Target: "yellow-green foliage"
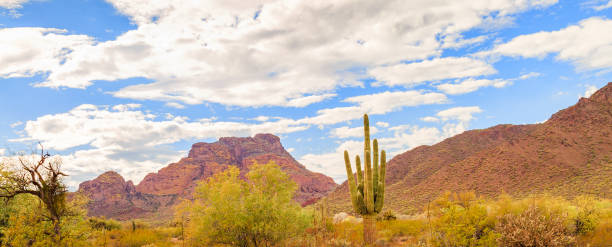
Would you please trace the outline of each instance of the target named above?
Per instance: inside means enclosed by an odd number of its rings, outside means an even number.
[[[437,218],[432,222],[433,227],[431,239],[435,245],[442,246],[490,246],[494,244],[497,236],[493,231],[495,224],[494,219],[488,215],[487,208],[481,201],[477,199],[474,193],[466,192],[467,193],[453,194],[447,193],[434,201],[433,206],[428,213]]]
[[[111,239],[109,242],[109,246],[113,246],[138,247],[149,245],[160,247],[167,246],[175,246],[171,241],[172,236],[171,232],[165,230],[165,228],[161,228],[151,229],[146,228],[144,229],[129,230],[117,231],[113,231],[109,234]]]
[[[392,220],[390,221],[381,221],[377,223],[378,233],[378,237],[385,240],[389,241],[395,238],[405,236],[417,236],[426,231],[427,223],[422,220]]]
[[[53,232],[53,226],[50,221],[46,218],[40,212],[45,209],[39,199],[33,196],[24,194],[16,197],[6,202],[2,201],[2,217],[0,229],[2,236],[1,242],[2,246],[51,246],[55,245],[50,233]],[[82,208],[82,201],[77,198],[67,205],[73,210],[74,215],[65,217],[61,223],[60,228],[62,239],[60,245],[81,246],[88,246],[86,240],[90,235],[89,226],[85,219],[85,212]]]
[[[515,199],[507,195],[503,195],[494,200],[479,199],[472,191],[463,193],[445,193],[434,201],[419,214],[408,216],[398,216],[398,220],[378,221],[377,226],[378,232],[377,239],[384,242],[389,246],[588,246],[605,246],[612,242],[612,201],[584,196],[569,200],[558,197],[546,196],[532,196],[520,199]],[[363,242],[362,225],[355,221],[346,221],[333,226],[334,233],[324,242],[331,246],[360,246]],[[513,237],[513,241],[507,241]]]
[[[191,208],[189,231],[190,241],[204,245],[223,244],[235,246],[268,246],[277,244],[288,238],[301,234],[312,220],[304,213],[299,205],[292,200],[297,185],[275,164],[266,165],[254,165],[246,176],[248,182],[241,179],[239,170],[235,167],[230,167],[225,171],[217,174],[198,186],[194,195],[195,200]]]

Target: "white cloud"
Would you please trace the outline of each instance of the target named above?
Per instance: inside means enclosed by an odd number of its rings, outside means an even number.
[[[21,8],[23,4],[28,2],[30,0],[0,0],[0,7],[3,8],[10,9],[14,9]]]
[[[541,74],[536,72],[528,72],[530,73],[523,74],[517,79],[523,80],[531,78],[533,78],[541,76]]]
[[[11,126],[9,127],[14,128],[23,124],[23,123],[22,121],[18,121],[9,125]]]
[[[204,119],[196,121],[190,121],[185,117],[169,115],[160,117],[137,109],[140,105],[134,104],[111,106],[81,105],[65,113],[44,115],[26,123],[24,130],[28,137],[24,138],[9,140],[15,142],[36,140],[41,142],[47,150],[66,151],[70,153],[63,156],[67,171],[75,175],[72,179],[84,179],[86,174],[96,175],[107,170],[115,170],[136,182],[143,178],[146,174],[177,160],[186,154],[175,151],[167,145],[183,140],[206,139],[227,136],[251,136],[257,133],[268,133],[281,134],[303,130],[309,127],[290,119],[279,119],[275,121],[253,124],[217,121],[213,119]]]
[[[389,127],[389,123],[381,121],[377,121],[379,122],[376,122],[376,126],[383,127],[381,128],[385,128]]]
[[[345,126],[337,128],[336,128],[331,131],[331,136],[337,138],[344,138],[359,137],[363,137],[364,135],[364,131],[363,127],[358,127],[352,128]],[[376,134],[378,131],[377,127],[371,126],[370,129],[370,134]]]
[[[606,4],[595,6],[592,8],[598,11],[604,10],[612,7],[612,0],[611,0]]]
[[[531,58],[542,58],[549,54],[554,53],[557,60],[572,62],[579,70],[608,69],[612,67],[612,33],[606,32],[602,32],[602,30],[612,30],[612,20],[598,17],[581,20],[577,25],[572,25],[557,31],[546,31],[530,34],[518,36],[506,43],[500,44],[496,46],[490,51],[480,53],[480,55],[498,55]]]
[[[485,79],[476,79],[470,78],[463,81],[457,84],[446,83],[438,85],[435,87],[445,93],[453,95],[459,94],[463,94],[475,91],[482,87],[492,86],[497,88],[501,88],[506,86],[512,83],[511,81],[507,80],[497,79],[493,80]]]
[[[336,96],[336,94],[323,94],[321,95],[315,95],[305,96],[300,98],[296,98],[292,99],[288,102],[287,101],[287,106],[298,107],[304,107],[311,104],[319,102]]]
[[[412,63],[402,63],[389,66],[373,68],[368,73],[384,84],[391,86],[399,85],[408,86],[413,86],[428,81],[434,81],[446,79],[450,79],[470,77],[493,74],[497,71],[489,64],[483,61],[465,57],[446,57]]]
[[[66,35],[66,30],[47,28],[5,28],[0,30],[0,57],[0,78],[24,77],[28,77],[48,71],[53,71],[61,68],[60,62],[67,60],[73,50],[77,50],[86,45],[91,44],[92,39],[84,35]],[[82,88],[90,84],[89,83],[72,86]]]
[[[351,157],[352,166],[354,166],[354,159],[355,155],[359,155],[363,161],[363,141],[354,141],[352,140],[341,143],[334,152],[318,154],[306,154],[299,158],[299,162],[304,165],[310,170],[323,173],[333,178],[338,183],[343,182],[346,178],[346,174],[343,155],[344,150],[348,150]],[[387,152],[387,160],[389,160],[395,155],[406,151],[421,145],[429,145],[441,141],[444,137],[438,128],[422,128],[415,126],[402,126],[402,128],[395,128],[393,137],[379,138],[379,147]]]
[[[389,130],[393,132],[393,136],[378,138],[380,148],[386,150],[389,161],[393,156],[412,149],[421,145],[431,145],[453,136],[461,133],[467,130],[469,126],[469,122],[474,119],[472,115],[483,111],[478,106],[471,107],[456,107],[441,111],[436,114],[440,120],[446,122],[441,128],[431,127],[421,127],[414,125],[402,125],[390,127]],[[340,143],[334,152],[315,154],[306,154],[299,158],[299,162],[303,164],[309,169],[314,171],[323,173],[331,177],[338,183],[344,181],[346,177],[343,154],[344,150],[348,150],[354,163],[354,156],[359,154],[363,160],[363,141],[358,141],[350,140]],[[363,128],[345,128],[346,132],[352,132]],[[377,138],[373,136],[370,138]]]
[[[271,118],[267,116],[259,116],[255,118],[253,118],[253,120],[263,122],[267,121]]]
[[[126,111],[128,110],[140,108],[141,106],[140,104],[136,104],[130,103],[132,104],[124,104],[116,105],[112,107],[112,110],[119,111]]]
[[[598,90],[598,88],[592,85],[587,85],[586,88],[586,90],[584,94],[580,95],[580,97],[588,98],[589,97]]]
[[[2,148],[0,148],[0,156],[5,155],[6,149]]]
[[[173,102],[167,102],[165,105],[165,106],[178,109],[184,109],[185,107],[185,106],[179,103]]]
[[[473,118],[473,114],[482,112],[482,110],[477,106],[471,106],[469,107],[455,107],[441,111],[436,114],[442,121],[454,120],[458,120],[462,122],[468,122],[472,120]]]
[[[460,1],[410,1],[394,0],[381,2],[344,0],[330,2],[322,1],[142,1],[108,0],[111,4],[135,23],[137,28],[124,33],[113,40],[98,42],[87,36],[67,34],[55,29],[31,28],[7,28],[0,31],[0,47],[4,52],[0,54],[0,77],[30,76],[42,73],[44,81],[37,86],[54,87],[86,88],[96,81],[114,81],[129,78],[145,78],[151,81],[125,87],[112,94],[117,97],[144,100],[155,100],[193,104],[208,102],[241,106],[289,106],[300,107],[323,100],[339,87],[360,85],[359,79],[365,75],[352,71],[353,68],[375,68],[404,61],[416,61],[438,56],[448,47],[454,48],[478,42],[483,38],[463,39],[461,33],[480,26],[489,16],[504,17],[533,8],[545,7],[557,2],[537,0],[499,0],[492,2],[488,0]],[[411,83],[396,77],[405,69],[402,64],[396,71],[380,72],[378,76],[390,83]],[[492,68],[478,65],[466,71],[456,71],[451,77],[493,72]],[[431,80],[436,78],[421,77],[417,80]],[[423,63],[442,60],[434,59]]]
[[[344,102],[348,102],[356,104],[355,106],[328,108],[317,111],[317,116],[309,117],[299,120],[301,123],[321,125],[333,124],[360,118],[366,113],[374,115],[377,114],[383,114],[399,110],[405,107],[432,104],[439,104],[447,102],[447,97],[443,94],[430,92],[408,91],[391,92],[387,91],[381,93],[366,95],[356,96],[345,99]]]
[[[438,118],[430,116],[427,116],[420,119],[423,121],[426,122],[439,122],[440,120]]]

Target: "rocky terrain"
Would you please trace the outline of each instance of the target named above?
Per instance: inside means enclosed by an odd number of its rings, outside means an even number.
[[[182,199],[190,199],[197,183],[230,166],[237,166],[242,174],[246,173],[253,164],[273,162],[280,166],[299,186],[294,200],[304,205],[315,201],[337,187],[332,179],[322,174],[309,171],[295,160],[283,147],[278,137],[270,134],[258,134],[253,137],[242,138],[236,137],[224,137],[213,143],[199,143],[193,144],[188,156],[175,163],[171,164],[155,173],[150,173],[136,186],[130,181],[126,181],[118,174],[114,172],[106,172],[93,180],[80,183],[79,192],[83,192],[90,197],[89,214],[93,216],[103,216],[122,220],[136,218],[160,217],[165,218],[170,216],[174,205]]]
[[[401,213],[408,213],[418,210],[445,191],[475,191],[478,195],[493,197],[503,192],[520,196],[545,193],[570,197],[582,194],[592,194],[603,197],[609,197],[612,192],[612,105],[612,82],[587,98],[581,98],[577,104],[554,114],[545,123],[526,125],[499,125],[487,129],[467,131],[431,146],[421,146],[394,157],[389,161],[386,182],[385,208]],[[330,208],[335,212],[344,211],[350,213],[351,209],[346,182],[328,196]]]

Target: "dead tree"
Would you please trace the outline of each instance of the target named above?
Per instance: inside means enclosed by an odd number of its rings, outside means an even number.
[[[66,200],[67,188],[62,182],[61,176],[68,176],[59,170],[62,161],[51,159],[49,154],[44,152],[41,144],[41,151],[39,160],[36,162],[32,162],[23,157],[19,157],[18,161],[21,169],[12,173],[8,173],[0,186],[0,198],[11,199],[18,195],[25,194],[33,195],[40,199],[46,210],[42,215],[45,219],[51,221],[53,228],[53,232],[47,233],[53,236],[54,241],[60,242],[62,238],[61,231],[61,222],[64,217],[72,214],[66,206]]]

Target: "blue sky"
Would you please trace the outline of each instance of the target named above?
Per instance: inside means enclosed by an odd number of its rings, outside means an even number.
[[[493,1],[386,1],[382,3],[367,1],[224,1],[170,1],[76,0],[56,1],[0,0],[0,154],[7,157],[31,149],[38,142],[62,159],[71,188],[108,170],[114,170],[137,182],[145,175],[185,156],[192,143],[202,141],[211,142],[222,136],[250,136],[262,132],[275,133],[295,158],[312,170],[327,174],[339,182],[345,179],[341,152],[345,149],[356,155],[360,149],[361,115],[368,112],[382,147],[394,155],[421,145],[430,145],[469,129],[485,128],[499,124],[530,124],[544,121],[557,111],[576,103],[579,97],[588,95],[612,80],[612,1],[499,0]]]

